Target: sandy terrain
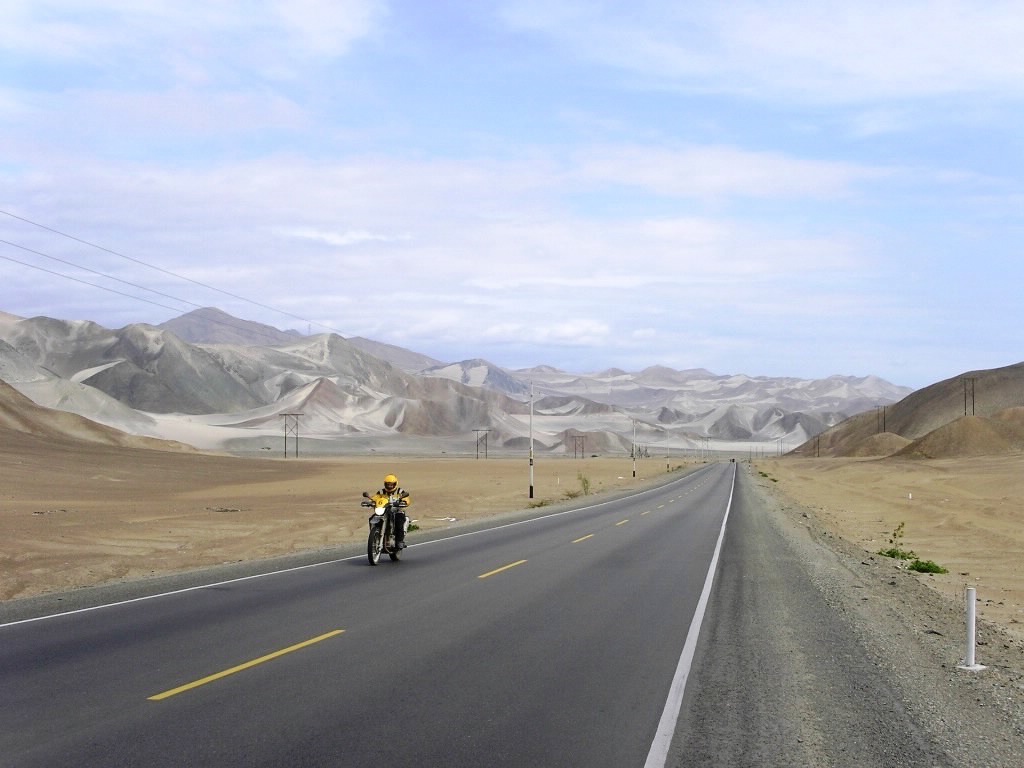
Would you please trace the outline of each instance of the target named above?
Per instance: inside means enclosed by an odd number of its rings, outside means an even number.
[[[412,517],[424,531],[461,520],[557,502],[584,491],[581,474],[591,494],[638,484],[668,469],[664,459],[640,460],[635,481],[630,458],[537,458],[534,469],[534,497],[531,502],[528,459],[422,458],[248,459],[57,442],[6,431],[0,450],[0,600],[244,560],[325,548],[345,542],[365,540],[366,512],[359,506],[361,491],[379,489],[384,475],[394,471],[413,496]]]
[[[1024,455],[925,460],[887,459],[811,459],[783,458],[756,461],[755,469],[777,485],[780,492],[814,516],[823,526],[869,553],[889,548],[892,535],[900,523],[904,523],[901,549],[911,550],[923,561],[931,560],[949,570],[948,574],[917,577],[962,606],[967,585],[977,588],[977,616],[1002,625],[1019,638],[1024,638]]]
[[[0,600],[321,548],[364,539],[366,514],[359,504],[361,491],[378,488],[384,474],[395,471],[414,498],[412,516],[423,530],[452,525],[450,518],[464,520],[560,501],[583,492],[582,474],[592,494],[638,485],[667,471],[665,459],[639,460],[634,480],[630,458],[536,458],[533,501],[529,499],[528,459],[338,457],[329,459],[242,459],[222,456],[139,450],[45,439],[7,431],[0,452]],[[980,617],[1000,624],[1024,637],[1024,455],[948,460],[762,459],[753,468],[781,494],[814,516],[821,525],[871,554],[886,547],[898,524],[905,523],[901,546],[948,569],[948,574],[916,577],[962,604],[964,585],[977,587]]]

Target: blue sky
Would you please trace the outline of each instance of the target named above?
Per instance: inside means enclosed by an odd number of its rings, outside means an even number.
[[[511,369],[543,364],[580,372],[659,365],[734,373],[812,377],[873,374],[916,388],[963,372],[1024,361],[1021,299],[1024,222],[1024,6],[1019,2],[651,2],[299,0],[192,2],[5,0],[0,12],[0,311],[93,321],[115,328],[134,322],[157,323],[204,305],[282,328],[368,336],[450,361],[481,357]]]

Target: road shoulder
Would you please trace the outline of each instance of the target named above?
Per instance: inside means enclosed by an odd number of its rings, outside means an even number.
[[[867,652],[903,696],[907,710],[926,732],[961,765],[1024,765],[1024,648],[1003,628],[983,621],[978,624],[977,662],[988,667],[977,673],[956,668],[965,656],[965,606],[954,604],[927,585],[926,577],[901,569],[894,560],[867,552],[829,530],[814,516],[814,511],[797,505],[769,481],[749,471],[744,479],[800,559],[814,584],[832,608],[846,615]]]

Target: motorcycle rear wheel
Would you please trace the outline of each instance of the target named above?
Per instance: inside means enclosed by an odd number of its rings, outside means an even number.
[[[374,566],[378,564],[383,547],[383,538],[382,531],[380,526],[376,526],[370,529],[367,545],[367,557],[369,565]]]
[[[392,561],[400,561],[401,552],[402,550],[396,544],[395,548],[388,551],[389,556]]]

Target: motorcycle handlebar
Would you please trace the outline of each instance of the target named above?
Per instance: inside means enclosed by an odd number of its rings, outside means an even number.
[[[404,499],[411,495],[409,492],[403,490],[399,495],[400,499]],[[371,493],[364,491],[361,496],[368,499],[372,498]]]

